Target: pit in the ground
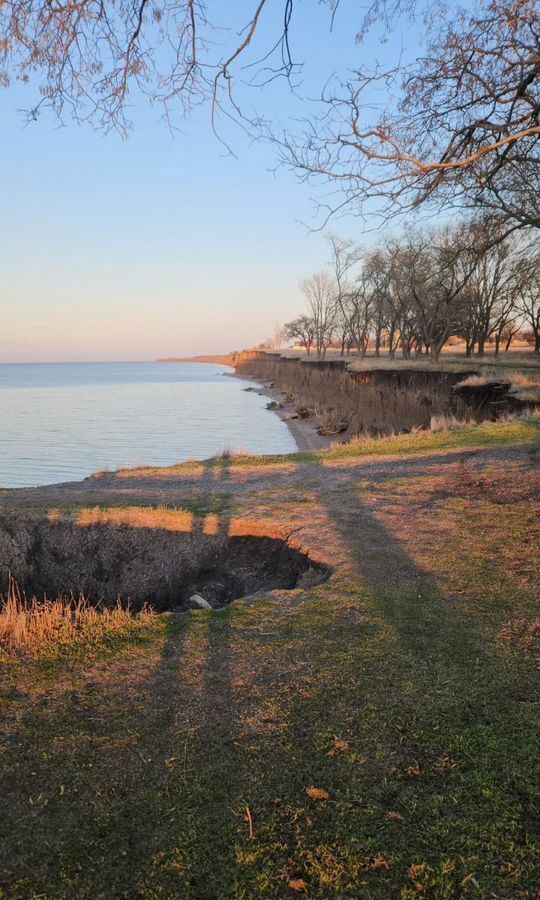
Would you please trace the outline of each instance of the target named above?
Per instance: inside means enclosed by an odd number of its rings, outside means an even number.
[[[192,595],[200,595],[214,608],[223,607],[235,599],[277,589],[307,588],[326,580],[330,570],[280,538],[265,536],[229,536],[226,532],[208,535],[201,530],[180,532],[157,528],[106,524],[78,525],[70,521],[53,522],[22,517],[0,520],[0,593],[6,593],[10,574],[27,597],[48,598],[83,595],[92,604],[114,605],[119,598],[137,611],[147,602],[158,612],[188,609]]]

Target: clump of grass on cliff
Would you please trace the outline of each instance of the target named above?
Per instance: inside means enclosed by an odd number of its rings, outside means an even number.
[[[59,597],[55,599],[45,598],[41,601],[36,598],[27,599],[14,581],[10,581],[8,594],[0,597],[0,650],[9,655],[32,656],[52,648],[56,654],[63,648],[128,633],[154,623],[157,615],[148,606],[138,613],[133,613],[129,606],[118,602],[112,609],[99,605],[92,605],[85,597],[73,598]]]

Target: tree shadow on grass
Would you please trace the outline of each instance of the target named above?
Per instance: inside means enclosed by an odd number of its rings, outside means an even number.
[[[339,492],[321,492],[320,498],[327,510],[352,560],[352,577],[356,578],[361,593],[367,593],[370,601],[394,628],[402,647],[414,657],[439,658],[448,662],[465,658],[471,653],[478,636],[470,621],[458,612],[431,575],[417,565],[400,540],[396,538],[357,494]],[[411,518],[410,529],[415,527],[414,518]]]
[[[440,874],[438,888],[449,896],[461,896],[461,882],[473,867],[483,888],[526,890],[532,885],[531,816],[537,794],[533,718],[521,700],[531,686],[516,667],[512,669],[486,642],[481,622],[446,596],[443,587],[413,561],[405,547],[355,494],[321,490],[320,495],[350,555],[347,584],[356,583],[358,606],[366,611],[368,625],[355,623],[342,609],[306,604],[298,609],[298,652],[309,660],[284,730],[265,750],[265,766],[270,772],[272,791],[285,800],[276,810],[267,809],[267,831],[279,833],[296,877],[306,877],[312,890],[327,890],[325,896],[355,896],[365,888],[374,897],[393,896],[407,880],[409,866],[416,861],[427,861],[435,873],[443,873],[446,859],[462,859],[452,874]],[[502,877],[499,860],[511,854],[520,860],[521,872]],[[330,791],[330,801],[317,804],[305,798],[308,784]],[[331,753],[334,735],[350,743],[347,752]],[[370,863],[380,855],[389,862],[370,872]],[[403,824],[387,817],[397,812]]]

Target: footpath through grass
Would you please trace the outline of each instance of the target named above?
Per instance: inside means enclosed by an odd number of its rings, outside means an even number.
[[[540,654],[540,467],[532,440],[539,438],[539,419],[425,438],[419,435],[391,441],[384,456],[361,447],[271,461],[233,461],[227,473],[227,492],[236,517],[249,516],[292,531],[298,540],[335,567],[331,581],[314,589],[233,604],[224,612],[161,616],[148,627],[31,659],[3,659],[0,896],[19,898],[285,898],[297,895],[320,898],[538,898],[540,889],[539,676]],[[171,496],[194,495],[186,468],[171,485]],[[215,509],[211,491],[199,487],[201,511]],[[168,506],[161,480],[154,503]],[[223,499],[218,478],[211,489]]]

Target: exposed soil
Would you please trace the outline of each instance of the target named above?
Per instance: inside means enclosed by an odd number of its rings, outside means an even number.
[[[329,568],[315,562],[280,538],[248,535],[233,537],[226,534],[205,534],[197,529],[185,533],[158,528],[137,528],[102,524],[82,525],[69,521],[55,522],[4,516],[0,522],[0,591],[7,591],[9,572],[27,596],[48,597],[83,594],[90,602],[111,605],[119,598],[139,611],[146,602],[158,611],[180,611],[188,607],[190,598],[195,594],[201,595],[214,608],[222,607],[237,598],[278,589],[309,587],[326,579]]]
[[[284,408],[279,413],[289,426],[301,450],[321,448],[336,440],[345,441],[358,434],[382,435],[429,427],[433,416],[450,415],[464,420],[493,421],[508,413],[522,412],[528,405],[511,391],[511,380],[483,380],[482,384],[460,385],[467,376],[475,375],[475,371],[453,371],[397,366],[393,369],[373,368],[358,371],[349,369],[346,360],[304,360],[266,353],[253,353],[237,360],[236,371],[238,375],[273,384],[272,399],[281,398]],[[309,438],[321,418],[344,423],[343,432],[317,442],[316,433],[311,446]],[[291,420],[291,412],[303,407],[310,413],[307,421]]]

